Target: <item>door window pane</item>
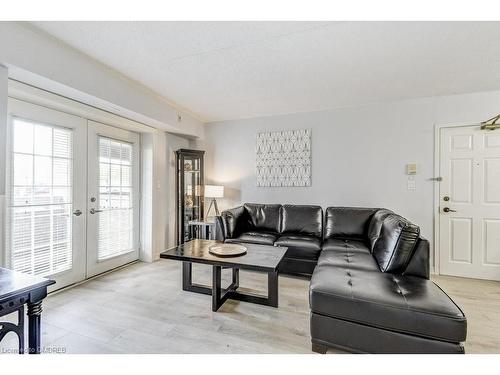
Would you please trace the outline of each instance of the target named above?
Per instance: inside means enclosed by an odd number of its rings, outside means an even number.
[[[73,156],[72,133],[70,130],[62,128],[53,128],[53,156],[55,157],[68,159],[72,160]]]
[[[34,186],[52,186],[52,174],[53,158],[51,157],[34,155]]]
[[[13,178],[14,186],[33,186],[33,155],[21,154],[14,153],[13,158]]]
[[[128,143],[110,139],[105,137],[99,137],[99,204],[98,208],[103,211],[99,213],[98,228],[98,260],[108,259],[134,250],[133,245],[133,193],[131,171],[133,167],[132,146]]]
[[[52,130],[53,128],[49,126],[43,126],[39,125],[34,127],[34,139],[36,140],[33,145],[34,147],[34,154],[48,156],[52,156]]]
[[[31,154],[34,152],[33,145],[33,125],[31,122],[25,121],[21,119],[15,119],[15,125],[13,131],[13,151],[17,153],[24,153]]]
[[[8,251],[11,269],[35,275],[46,276],[71,269],[72,265],[72,171],[73,159],[72,130],[16,118],[12,121],[14,141],[11,166],[12,176],[10,187]]]

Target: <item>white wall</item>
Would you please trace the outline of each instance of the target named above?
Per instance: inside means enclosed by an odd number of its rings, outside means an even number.
[[[168,133],[158,133],[156,138],[155,151],[156,168],[157,173],[155,179],[157,185],[153,187],[156,191],[154,201],[156,216],[154,220],[154,229],[153,260],[159,259],[159,252],[175,245],[176,236],[176,227],[175,223],[176,214],[175,191],[176,174],[175,157],[175,151],[181,148],[190,148],[190,142],[188,139]]]
[[[156,190],[155,181],[158,177],[156,168],[155,157],[157,150],[158,139],[162,138],[158,131],[153,133],[143,133],[141,136],[141,190],[140,209],[141,213],[140,230],[140,247],[139,260],[146,262],[152,262],[155,257],[155,250],[157,235],[158,216],[159,216],[158,208],[155,204],[156,195],[161,192]]]
[[[0,63],[8,67],[10,77],[33,85],[109,111],[166,131],[197,137],[203,137],[203,124],[191,115],[175,108],[164,99],[144,86],[126,77],[86,55],[48,35],[22,23],[12,22],[0,22]],[[177,122],[177,114],[182,115],[182,122]]]
[[[206,140],[199,145],[207,150],[207,182],[219,183],[225,185],[228,198],[219,201],[222,209],[244,202],[316,204],[323,206],[354,206],[387,207],[406,217],[420,226],[424,236],[433,241],[433,196],[434,182],[429,180],[434,174],[434,125],[448,123],[477,123],[500,113],[500,91],[483,93],[402,101],[352,108],[214,123],[207,125],[205,132]],[[255,136],[257,132],[271,130],[301,129],[312,128],[312,187],[299,188],[268,188],[256,187],[255,172]],[[405,168],[406,163],[418,163],[417,191],[407,191]]]

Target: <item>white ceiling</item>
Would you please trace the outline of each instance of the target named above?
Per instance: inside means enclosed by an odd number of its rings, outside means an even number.
[[[206,122],[318,110],[409,98],[453,94],[500,89],[500,23],[495,22],[33,22],[35,26],[150,88],[175,104],[188,110]]]

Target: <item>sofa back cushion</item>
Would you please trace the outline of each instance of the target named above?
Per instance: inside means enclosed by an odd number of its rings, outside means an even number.
[[[280,232],[281,214],[281,204],[263,204],[245,203],[244,206],[246,213],[247,224],[246,226],[247,230],[256,230],[274,232]]]
[[[367,238],[368,237],[370,251],[373,252],[376,242],[380,236],[383,220],[389,215],[393,213],[393,212],[387,209],[378,209],[372,216],[368,228]]]
[[[325,239],[332,238],[357,239],[366,239],[368,227],[371,217],[377,209],[371,208],[347,207],[329,207],[326,209],[325,226]]]
[[[281,233],[295,233],[314,236],[322,238],[323,212],[321,206],[303,205],[282,205],[282,220]]]
[[[389,214],[383,220],[379,237],[376,241],[373,251],[373,255],[377,261],[382,272],[401,273],[405,270],[413,254],[417,242],[419,238],[420,231],[419,227],[411,223],[402,217],[396,214]]]

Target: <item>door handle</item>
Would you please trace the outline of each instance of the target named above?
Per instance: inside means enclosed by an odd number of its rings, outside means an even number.
[[[73,214],[76,216],[80,216],[82,213],[82,211],[78,209],[74,211],[73,210]]]
[[[453,210],[447,207],[444,207],[443,210],[445,213],[452,212],[458,212],[455,210]]]
[[[100,212],[104,211],[102,210],[97,210],[93,208],[91,208],[89,212],[91,213],[89,214],[94,214]]]

